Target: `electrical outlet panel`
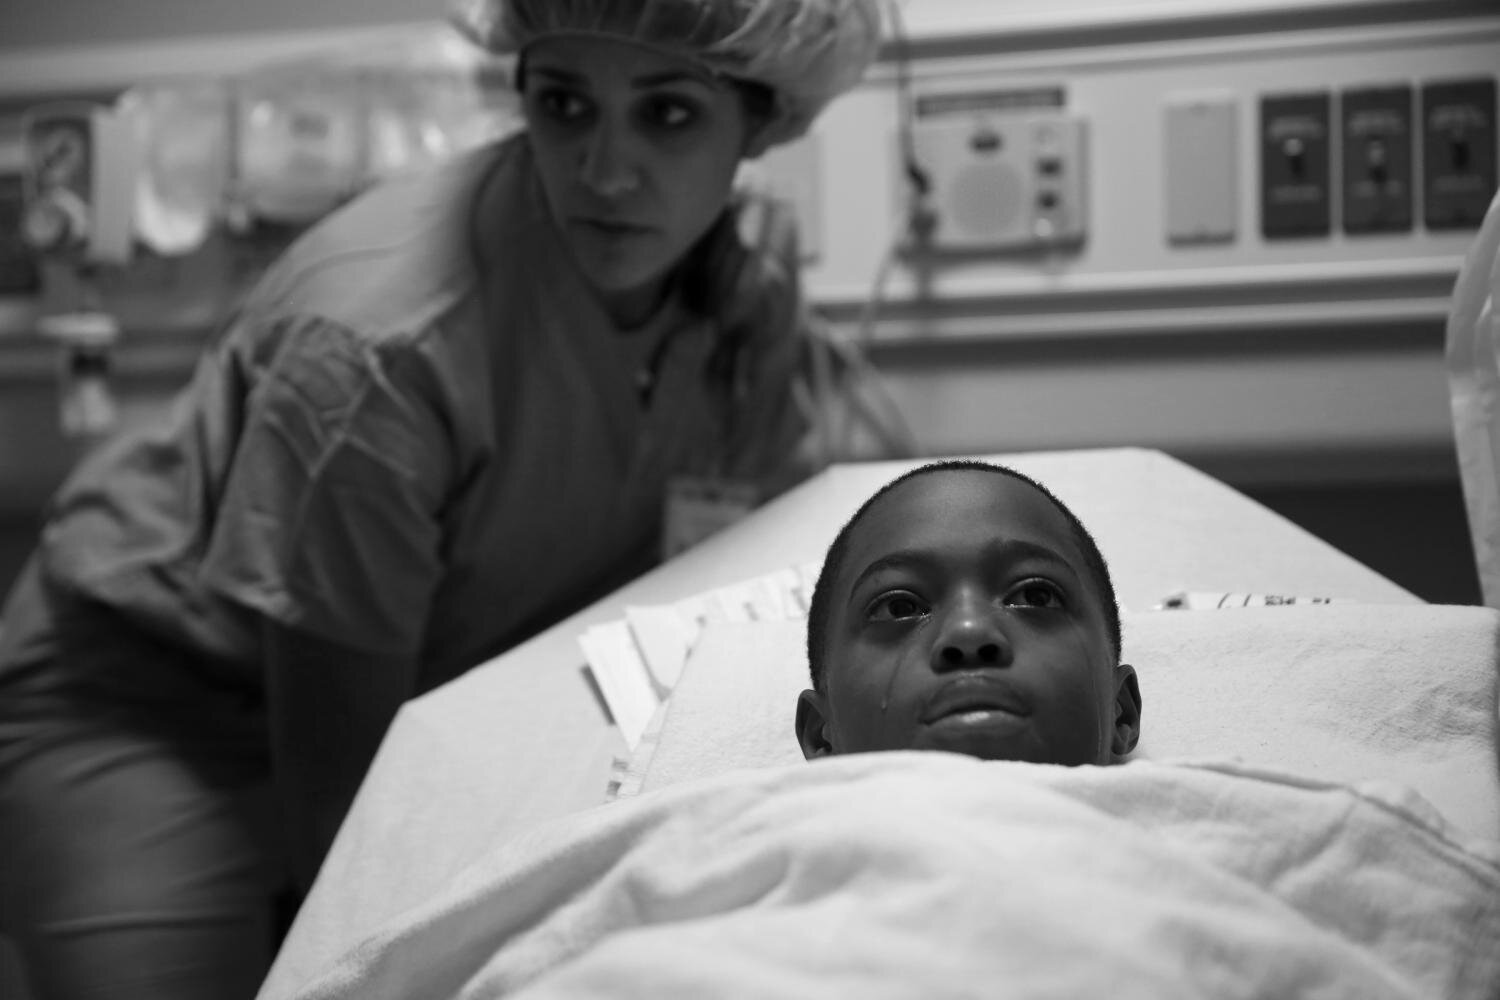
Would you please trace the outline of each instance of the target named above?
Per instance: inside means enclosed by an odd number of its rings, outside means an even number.
[[[1496,191],[1496,82],[1492,77],[1468,80],[1429,82],[1422,87],[1422,132],[1424,175],[1424,222],[1430,230],[1478,228]]]
[[[1261,196],[1262,233],[1269,239],[1323,235],[1330,231],[1330,95],[1323,93],[1264,96],[1261,100],[1260,136],[1262,185]]]
[[[1410,231],[1413,221],[1413,167],[1412,126],[1413,92],[1410,85],[1346,90],[1340,97],[1342,153],[1342,223],[1349,234]]]
[[[1043,250],[1082,243],[1087,231],[1085,142],[1086,125],[1083,119],[1058,113],[1005,113],[963,117],[941,118],[917,124],[912,132],[916,161],[930,181],[930,203],[936,223],[923,246],[930,249],[974,252]]]

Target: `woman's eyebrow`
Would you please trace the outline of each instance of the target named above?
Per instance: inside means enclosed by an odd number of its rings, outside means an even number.
[[[700,72],[683,69],[674,69],[645,74],[631,78],[631,86],[641,89],[667,85],[690,83],[709,88],[714,86],[713,79]]]
[[[528,75],[534,74],[548,77],[555,82],[582,87],[588,87],[589,79],[583,74],[561,68],[544,65],[532,65],[525,67]]]
[[[629,84],[636,89],[646,89],[669,85],[692,84],[711,89],[715,84],[714,79],[702,73],[686,69],[670,69],[632,77]],[[559,67],[532,64],[527,67],[527,73],[548,77],[555,82],[586,89],[590,87],[591,81],[586,74]]]

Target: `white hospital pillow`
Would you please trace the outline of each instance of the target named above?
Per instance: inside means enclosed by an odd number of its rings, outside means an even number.
[[[1391,781],[1418,792],[1461,829],[1500,841],[1500,777],[1497,772],[1497,653],[1500,648],[1500,612],[1478,606],[1350,605],[1251,608],[1197,612],[1147,612],[1124,615],[1125,659],[1138,670],[1144,706],[1142,739],[1136,758],[1223,758],[1336,782]],[[779,765],[802,759],[792,727],[797,694],[808,685],[802,621],[710,625],[700,640],[673,694],[657,744],[644,770],[643,792],[737,768]]]

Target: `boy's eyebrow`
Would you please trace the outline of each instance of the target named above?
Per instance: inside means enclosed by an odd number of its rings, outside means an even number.
[[[915,566],[919,567],[930,562],[930,558],[918,551],[899,550],[879,557],[863,569],[850,584],[849,593],[852,596],[868,578],[886,570],[909,568]]]
[[[1072,561],[1055,549],[1043,544],[1023,539],[1005,539],[992,541],[985,545],[983,551],[986,558],[998,558],[1010,561],[1018,561],[1028,558],[1056,563],[1073,572],[1077,572]]]
[[[980,550],[983,558],[987,560],[1014,562],[1031,559],[1053,563],[1075,574],[1079,573],[1073,562],[1051,547],[1024,539],[999,539],[986,542]],[[862,570],[851,583],[849,590],[851,596],[858,590],[865,580],[885,570],[921,567],[935,561],[932,556],[920,550],[898,550],[877,558]]]

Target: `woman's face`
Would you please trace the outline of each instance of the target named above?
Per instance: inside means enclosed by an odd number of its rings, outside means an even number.
[[[562,36],[539,41],[527,50],[524,67],[524,111],[549,210],[578,266],[617,320],[628,325],[650,317],[671,270],[724,209],[738,165],[750,147],[752,124],[736,87],[690,61],[620,40]]]

